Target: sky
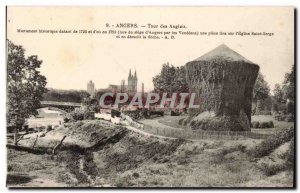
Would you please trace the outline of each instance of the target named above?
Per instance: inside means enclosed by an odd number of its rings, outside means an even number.
[[[160,72],[162,64],[169,62],[175,66],[181,66],[203,55],[221,44],[225,44],[232,49],[254,63],[258,64],[261,72],[273,90],[275,83],[282,83],[285,73],[289,72],[294,62],[294,7],[7,7],[7,38],[17,45],[22,45],[26,50],[26,55],[37,55],[43,62],[40,70],[42,74],[46,76],[48,83],[46,87],[60,89],[85,89],[89,80],[93,81],[97,89],[106,87],[110,84],[120,84],[122,79],[127,80],[129,69],[136,70],[138,78],[138,90],[141,90],[141,82],[145,84],[145,92],[153,89],[152,78]],[[18,33],[17,29],[70,30],[105,30],[106,23],[113,25],[124,23],[133,23],[139,25],[185,25],[187,28],[180,31],[225,32],[264,32],[274,33],[274,36],[242,36],[238,35],[228,36],[196,36],[190,35],[178,36],[174,39],[116,39],[115,35],[93,34],[80,34]],[[117,30],[128,30],[123,27]]]

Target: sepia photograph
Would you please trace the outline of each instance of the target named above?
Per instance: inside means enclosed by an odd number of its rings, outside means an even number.
[[[6,187],[11,188],[161,188],[280,188],[291,189],[296,187],[295,136],[296,122],[295,75],[295,8],[291,6],[221,7],[164,7],[54,6],[6,6],[6,13],[6,134]]]

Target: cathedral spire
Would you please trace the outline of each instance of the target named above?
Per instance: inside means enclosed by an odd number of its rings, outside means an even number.
[[[137,78],[136,69],[135,72],[134,77]]]
[[[129,77],[133,76],[131,74],[131,68],[129,72]]]

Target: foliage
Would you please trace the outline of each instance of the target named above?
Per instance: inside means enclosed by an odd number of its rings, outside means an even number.
[[[82,99],[82,103],[86,108],[86,109],[90,111],[94,111],[98,113],[100,109],[100,105],[99,107],[98,102],[96,99],[93,99],[89,97],[86,97]]]
[[[271,176],[277,174],[279,172],[284,170],[285,168],[286,167],[282,164],[276,164],[260,163],[262,164],[258,165],[258,168],[267,176]]]
[[[291,140],[294,136],[294,127],[292,127],[288,129],[283,129],[283,130],[274,134],[269,137],[253,148],[249,150],[248,149],[248,154],[254,157],[261,157],[268,156],[274,150],[282,144],[287,142]]]
[[[294,122],[294,115],[292,114],[278,114],[280,113],[276,114],[275,113],[274,118],[275,120],[279,121]]]
[[[270,89],[268,83],[264,80],[264,76],[260,73],[259,73],[256,81],[254,86],[253,93],[253,98],[255,101],[260,100],[266,99],[269,95],[270,93]]]
[[[77,110],[73,111],[67,115],[66,119],[63,121],[68,122],[70,120],[74,121],[89,120],[93,120],[94,118],[94,113],[93,111],[85,110]]]
[[[253,121],[251,124],[252,128],[274,128],[274,124],[273,121],[267,121],[261,122],[257,121]]]
[[[292,114],[294,114],[295,104],[293,101],[289,101],[287,104],[287,113]]]
[[[278,85],[280,84],[275,84],[275,87],[273,91],[274,95],[274,97],[273,97],[275,101],[275,102],[280,103],[284,103],[285,101],[284,96],[284,92],[282,86]]]
[[[284,85],[283,83],[284,97],[287,99],[289,99],[293,101],[295,100],[295,92],[294,94],[295,86],[295,69],[294,65],[293,65],[290,73],[286,73],[285,76]]]
[[[43,96],[43,100],[48,101],[68,102],[75,102],[79,103],[83,101],[82,100],[88,96],[90,95],[85,91],[79,90],[65,90],[53,89],[49,89],[48,92],[44,93]]]
[[[291,140],[288,151],[286,152],[284,156],[286,163],[287,168],[291,170],[295,169],[294,168],[294,158],[295,154],[294,156],[295,151],[294,146],[294,140],[295,142],[294,136]]]
[[[287,113],[289,113],[294,114],[294,110],[295,104],[294,105],[295,97],[295,69],[294,65],[293,65],[290,73],[287,73],[285,74],[285,78],[282,85],[276,84],[274,90],[274,95],[273,99],[276,100],[273,102],[277,104],[278,107],[281,104],[285,104]],[[274,110],[275,110],[279,108],[275,108]]]
[[[163,65],[160,73],[153,78],[153,82],[155,91],[160,92],[174,93],[175,92],[188,92],[188,86],[186,80],[185,68],[183,66],[179,67],[175,67],[173,66],[168,63],[164,64]]]
[[[41,67],[42,61],[38,59],[38,56],[34,55],[26,57],[25,54],[25,49],[21,46],[16,45],[8,40],[7,43],[8,50],[7,63],[7,117],[9,122],[12,118],[12,114],[17,114],[19,119],[23,119],[32,115],[37,115],[37,111],[36,109],[40,107],[40,101],[42,100],[42,96],[47,90],[45,87],[47,83],[46,77],[40,74],[39,68]]]

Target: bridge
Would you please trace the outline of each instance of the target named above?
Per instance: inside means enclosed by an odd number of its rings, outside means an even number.
[[[55,107],[66,111],[70,111],[75,109],[76,108],[81,107],[81,103],[70,102],[66,102],[50,101],[41,101],[41,107]]]

